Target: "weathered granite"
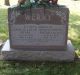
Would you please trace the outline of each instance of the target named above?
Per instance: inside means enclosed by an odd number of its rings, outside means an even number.
[[[43,7],[39,8],[35,8],[27,9],[23,11],[17,8],[18,7],[9,8],[8,10],[8,14],[9,30],[10,44],[11,48],[26,48],[30,50],[37,50],[39,49],[48,51],[49,50],[63,50],[63,48],[66,49],[67,45],[67,41],[68,27],[69,13],[69,9],[67,7],[63,6],[64,7],[60,6],[58,7],[50,8],[46,8],[44,9]]]
[[[8,39],[7,41],[3,47],[1,51],[1,54],[2,60],[21,60],[34,61],[73,61],[74,59],[75,54],[74,53],[74,49],[72,44],[70,40],[67,41],[67,50],[59,51],[53,51],[55,50],[51,51],[47,50],[49,51],[38,51],[34,50],[36,51],[23,50],[19,50],[11,48],[10,49],[10,44]]]

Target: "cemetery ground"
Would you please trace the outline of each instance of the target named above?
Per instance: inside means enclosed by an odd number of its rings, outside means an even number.
[[[68,63],[69,62],[56,62],[58,63],[54,62],[32,62],[16,61],[0,61],[0,75],[80,75],[80,61],[76,61]],[[80,55],[80,9],[79,11],[80,7],[78,9],[78,7],[74,9],[71,9],[69,21],[69,33],[68,37],[72,42],[74,46],[75,50],[75,51],[79,57]],[[7,9],[0,9],[0,40],[4,42],[5,41],[8,39],[8,29],[7,14]]]

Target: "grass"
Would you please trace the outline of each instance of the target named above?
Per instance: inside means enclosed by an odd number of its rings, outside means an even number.
[[[60,63],[46,62],[47,63],[43,62],[37,62],[39,63],[31,62],[21,62],[17,61],[19,62],[15,61],[10,61],[12,62],[8,61],[10,62],[6,61],[2,61],[1,63],[0,61],[0,75],[80,75],[80,63],[79,62],[71,63]]]
[[[80,56],[80,16],[79,12],[71,12],[69,22],[69,39],[73,41],[72,42],[78,55]]]
[[[80,62],[76,61],[77,62],[67,63],[63,63],[65,62],[60,63],[50,62],[41,62],[35,63],[37,62],[32,62],[16,61],[0,61],[0,75],[80,75]],[[78,7],[77,9],[73,10],[75,9],[71,10],[69,22],[69,32],[68,36],[69,38],[72,42],[75,48],[77,54],[80,56],[80,10],[78,10]],[[7,19],[7,10],[5,9],[0,9],[0,40],[1,40],[5,41],[8,37],[8,28],[7,24],[8,26]]]
[[[8,28],[7,15],[7,10],[3,9],[0,9],[0,40],[1,40],[5,41],[8,37]]]

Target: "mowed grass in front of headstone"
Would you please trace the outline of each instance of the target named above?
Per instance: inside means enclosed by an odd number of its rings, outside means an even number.
[[[63,62],[63,63],[43,62],[35,63],[37,62],[29,62],[13,61],[0,61],[0,75],[80,75],[80,62],[66,63]],[[69,22],[69,39],[73,41],[72,42],[78,54],[80,55],[80,14],[78,13],[76,13],[71,11]],[[8,26],[7,19],[7,10],[5,9],[0,9],[0,40],[6,40],[8,37],[8,28],[7,24]]]
[[[51,62],[36,62],[38,63],[34,62],[25,62],[21,61],[23,62],[19,61],[0,61],[0,75],[80,75],[80,62],[68,63],[63,63],[57,62],[59,63]]]

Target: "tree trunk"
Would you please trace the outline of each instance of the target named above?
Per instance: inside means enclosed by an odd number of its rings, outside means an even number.
[[[5,5],[9,6],[10,4],[9,0],[5,0]]]

